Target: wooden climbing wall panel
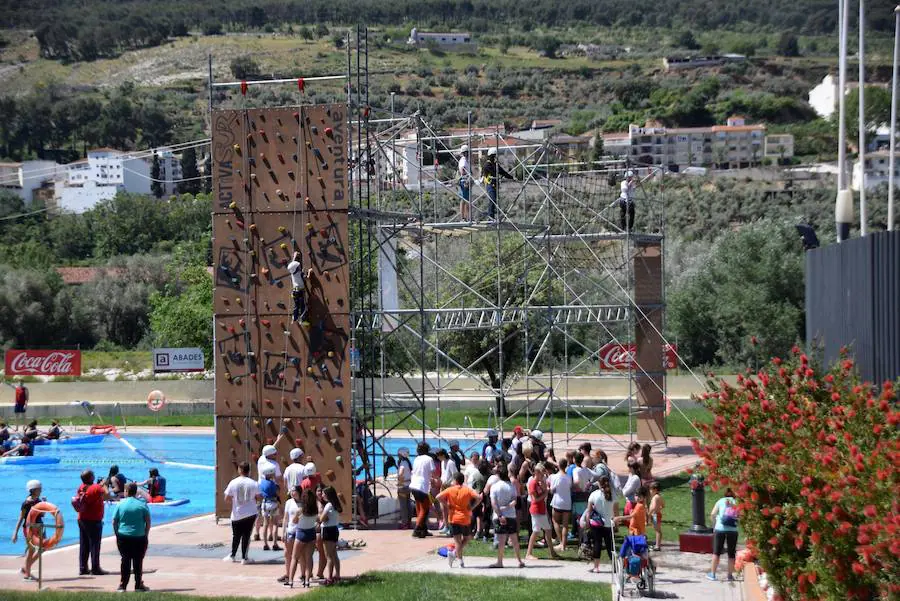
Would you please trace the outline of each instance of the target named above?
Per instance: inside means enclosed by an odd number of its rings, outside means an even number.
[[[336,487],[345,505],[341,520],[350,521],[353,483],[351,397],[348,351],[350,338],[347,150],[347,106],[325,105],[294,108],[214,111],[213,116],[213,250],[215,265],[214,312],[215,316],[217,489],[216,514],[226,518],[231,510],[221,494],[243,460],[251,463],[254,478],[261,447],[278,440],[278,461],[284,468],[294,445],[304,449],[306,461],[314,461],[325,482]],[[297,322],[292,321],[292,279],[287,267],[295,252],[300,253],[305,311]]]

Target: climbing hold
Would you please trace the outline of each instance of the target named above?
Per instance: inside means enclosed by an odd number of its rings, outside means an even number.
[[[340,399],[336,399],[335,403],[339,411],[343,412],[343,401]]]
[[[322,427],[321,430],[321,434],[324,436],[328,434],[328,432],[327,427]]]
[[[264,402],[268,407],[273,407],[273,403],[270,399],[266,398],[265,397]]]
[[[294,119],[299,122],[300,120],[300,113],[298,112],[294,112],[293,115]]]
[[[296,446],[298,447],[302,447],[303,445],[303,439],[301,438],[296,438],[295,441]]]
[[[327,476],[330,480],[334,480],[336,477],[336,476],[334,471],[329,469],[329,470],[326,471],[326,478]]]
[[[306,227],[308,231],[313,231],[314,229],[314,228],[313,224],[308,222],[307,224],[306,222]]]
[[[255,223],[251,224],[250,223],[249,229],[254,232],[256,231],[257,227]]]
[[[268,418],[266,421],[266,425],[271,425],[273,422],[272,418]]]
[[[272,325],[271,324],[270,320],[265,319],[261,319],[260,322],[264,327],[268,328]]]
[[[240,297],[236,297],[235,300],[236,304],[241,305],[242,305],[242,300]]]
[[[270,274],[270,272],[269,268],[263,267],[261,270],[262,273],[264,277],[268,278]],[[268,307],[268,303],[266,303],[267,309]]]
[[[331,424],[332,428],[333,428],[336,430],[340,429],[340,424],[336,422],[334,422]]]
[[[311,126],[310,129],[312,133],[312,134],[316,135],[318,134],[318,130],[316,126]]]
[[[282,250],[286,250],[289,248],[287,243],[282,243],[279,245]]]
[[[308,368],[307,366],[307,373],[309,374],[313,374],[314,372],[314,371],[313,367],[309,366]]]
[[[325,135],[330,138],[333,138],[333,129],[330,127],[326,127],[324,131]]]
[[[239,324],[242,328],[246,328],[246,323],[244,318],[242,318],[239,320]]]
[[[239,155],[241,154],[241,146],[238,144],[234,144],[233,147],[234,152]]]
[[[338,442],[338,439],[334,438],[332,438],[331,440],[330,438],[330,443],[332,446],[336,446]]]
[[[333,358],[334,356],[334,352],[332,351],[328,351],[327,355],[329,358]]]
[[[339,455],[335,457],[336,462],[340,465],[343,465],[343,460],[342,456]]]
[[[277,189],[276,192],[276,196],[280,198],[282,198],[284,195],[281,189]]]
[[[285,163],[285,160],[283,154],[279,152],[277,155],[278,160],[283,164]]]
[[[233,210],[236,209],[237,209],[238,206],[236,202],[234,201],[233,201],[229,204],[229,208]]]
[[[287,230],[288,229],[284,226],[278,226],[278,228],[277,228],[280,233],[285,234]]]
[[[317,178],[320,185],[320,186],[324,187],[325,185],[325,183],[323,177],[320,176]]]
[[[232,429],[231,431],[231,435],[235,438],[239,438],[239,434],[237,430],[236,429]]]

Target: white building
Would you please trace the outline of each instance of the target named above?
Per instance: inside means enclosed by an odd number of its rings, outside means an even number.
[[[169,197],[178,193],[178,185],[183,176],[183,173],[180,159],[173,154],[168,148],[164,148],[157,151],[160,171],[158,178],[162,182],[163,196]]]
[[[150,163],[143,159],[132,158],[121,151],[107,148],[89,150],[87,158],[66,165],[66,176],[64,181],[56,186],[56,205],[61,210],[79,213],[87,211],[101,201],[114,197],[119,191],[137,194],[151,194]]]
[[[416,28],[412,28],[406,44],[417,47],[426,47],[433,45],[443,50],[474,50],[476,46],[470,32],[420,32]]]
[[[45,182],[53,180],[65,171],[65,167],[53,161],[34,160],[21,162],[0,163],[0,189],[6,190],[15,193],[28,205],[33,201],[35,190],[40,189]]]
[[[890,155],[889,151],[878,151],[872,153],[866,154],[865,185],[867,190],[875,188],[889,181],[889,163]],[[863,175],[859,159],[853,162],[851,188],[855,191],[860,191]],[[900,184],[900,151],[895,156],[894,185]]]
[[[766,146],[769,137],[764,124],[746,124],[743,117],[731,116],[725,125],[689,128],[667,128],[652,122],[643,126],[631,125],[628,132],[604,135],[604,154],[626,158],[638,164],[662,166],[673,172],[696,166],[723,169],[745,168],[759,165],[767,155]],[[793,137],[787,134],[772,136],[771,148],[772,156],[785,159],[792,158],[794,149]]]

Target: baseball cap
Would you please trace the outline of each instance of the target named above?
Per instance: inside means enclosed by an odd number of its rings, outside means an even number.
[[[263,456],[267,457],[273,455],[277,453],[277,449],[272,445],[267,445],[263,447],[262,452]]]
[[[523,433],[523,428],[518,425],[514,427],[513,432],[516,436],[521,436]]]
[[[317,469],[314,463],[310,462],[305,465],[307,477],[314,474],[317,473]]]
[[[34,479],[27,482],[26,487],[26,493],[30,493],[34,490],[42,488],[42,483],[38,480]]]
[[[539,430],[535,430],[531,432],[531,436],[537,440],[542,440],[543,434],[543,432]]]
[[[497,149],[495,148],[490,148],[487,153],[488,156],[495,156],[497,153]]]
[[[303,450],[299,448],[294,448],[290,451],[289,456],[292,461],[295,461],[304,455]]]
[[[497,431],[494,429],[488,429],[486,434],[488,438],[489,437],[497,437],[498,435]]]

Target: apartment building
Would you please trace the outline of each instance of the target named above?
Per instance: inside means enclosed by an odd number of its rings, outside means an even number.
[[[57,207],[61,210],[80,213],[90,209],[100,202],[113,197],[120,191],[138,194],[151,194],[150,164],[146,159],[134,158],[119,150],[107,148],[89,150],[86,158],[66,165],[66,175],[64,181],[57,185],[55,197]]]
[[[33,160],[32,161],[0,163],[0,189],[9,191],[17,195],[29,206],[46,182],[52,181],[62,173],[65,168],[53,161]]]

